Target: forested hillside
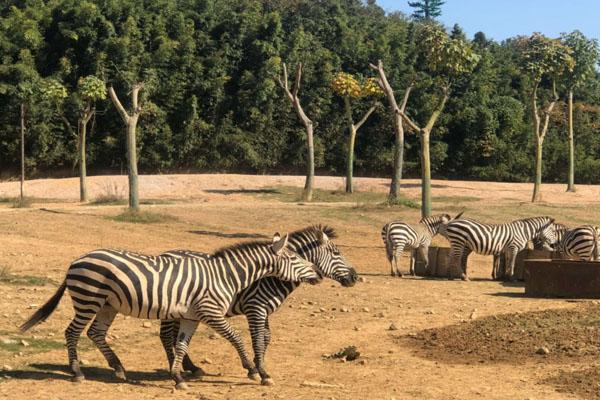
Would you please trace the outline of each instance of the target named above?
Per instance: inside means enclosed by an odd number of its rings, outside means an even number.
[[[332,90],[332,82],[338,72],[348,72],[362,80],[376,75],[368,65],[382,59],[390,82],[400,100],[408,84],[415,82],[406,114],[423,125],[439,97],[420,56],[416,22],[401,13],[387,14],[373,1],[347,0],[20,0],[1,0],[0,11],[0,169],[16,173],[19,163],[20,106],[26,98],[26,151],[28,172],[38,174],[73,169],[77,161],[77,120],[83,106],[80,79],[93,75],[115,88],[123,100],[132,83],[143,82],[141,101],[143,110],[138,127],[139,166],[141,171],[238,171],[268,173],[305,171],[305,131],[277,82],[282,61],[292,68],[301,61],[304,65],[300,95],[305,112],[314,122],[316,167],[319,172],[344,175],[348,132],[343,99]],[[431,160],[433,177],[520,181],[532,180],[535,154],[528,78],[519,66],[517,40],[494,42],[482,32],[467,40],[481,57],[474,71],[453,84],[452,94],[431,136]],[[597,72],[574,91],[576,181],[600,183],[600,86]],[[88,170],[95,171],[124,168],[126,148],[123,122],[108,97],[94,101],[97,112],[88,125]],[[356,136],[355,172],[360,175],[392,175],[394,138],[393,121],[384,98]],[[559,102],[552,112],[544,149],[544,180],[566,182],[568,158],[566,86],[558,81]],[[419,176],[419,139],[407,129],[404,176]],[[55,100],[32,94],[42,78],[52,78],[68,89]],[[373,98],[361,98],[352,103],[357,120],[372,106]],[[550,97],[550,82],[542,81],[539,97],[542,104]],[[459,26],[448,27],[451,38],[465,37]]]

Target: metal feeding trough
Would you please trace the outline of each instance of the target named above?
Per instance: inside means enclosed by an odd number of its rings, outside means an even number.
[[[577,261],[571,260],[525,260],[525,294],[534,297],[590,298],[600,298],[600,262]]]
[[[416,252],[415,261],[415,274],[419,276],[430,276],[448,278],[450,273],[449,262],[449,257],[450,247],[442,247],[430,246],[428,252],[429,270],[429,274],[425,274],[425,264],[418,251]]]
[[[524,249],[518,253],[515,259],[514,272],[516,279],[520,280],[524,280],[524,266],[526,261],[531,260],[544,260],[565,259],[559,253],[541,249]],[[498,256],[494,256],[494,269],[497,262],[499,263],[496,275],[496,279],[503,280],[505,276],[505,257],[502,255]]]

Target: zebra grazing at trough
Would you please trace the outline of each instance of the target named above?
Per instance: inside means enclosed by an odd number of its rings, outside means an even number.
[[[265,369],[264,362],[265,353],[271,337],[268,320],[269,315],[278,309],[287,297],[298,287],[299,283],[286,281],[273,277],[262,279],[243,291],[233,299],[231,307],[227,313],[228,317],[245,314],[251,334],[255,367],[248,370],[248,376],[252,379],[257,379],[259,375],[263,385],[270,385],[275,384]],[[332,228],[318,225],[309,227],[290,233],[289,237],[288,246],[305,259],[315,264],[316,268],[323,276],[331,278],[339,282],[342,286],[349,287],[355,284],[358,277],[355,269],[348,264],[336,246],[331,240],[338,237]],[[161,340],[170,364],[174,358],[173,345],[179,321],[163,321],[161,323]],[[176,257],[186,257],[211,258],[209,254],[184,250],[173,250],[161,254]],[[192,362],[187,354],[183,360],[183,369],[200,376],[205,373]],[[248,357],[244,352],[243,359]]]
[[[166,319],[179,321],[174,360],[171,366],[171,375],[179,389],[185,389],[186,385],[180,372],[182,358],[187,354],[189,344],[199,322],[207,324],[230,341],[239,336],[231,327],[225,318],[232,299],[239,293],[263,277],[274,276],[287,281],[305,281],[316,285],[321,279],[313,264],[301,258],[287,247],[288,235],[283,238],[276,234],[271,242],[251,242],[222,249],[209,259],[197,258],[177,258],[161,256],[148,256],[130,252],[114,250],[98,250],[85,254],[70,265],[64,281],[54,295],[20,327],[22,333],[43,321],[54,311],[67,288],[71,297],[76,315],[65,332],[69,362],[74,382],[85,379],[80,369],[77,351],[77,343],[82,332],[93,318],[92,324],[87,333],[120,379],[125,379],[125,371],[119,359],[106,342],[106,334],[117,313],[148,319]]]
[[[450,267],[452,271],[459,271],[458,275],[464,280],[468,280],[467,271],[467,256],[472,252],[485,255],[495,255],[504,254],[507,268],[507,278],[514,280],[514,264],[517,253],[525,248],[528,242],[539,236],[544,241],[553,235],[552,223],[555,219],[545,216],[517,220],[502,224],[488,224],[468,219],[459,219],[449,222],[446,226],[447,237],[450,242]]]
[[[568,228],[563,225],[555,226],[555,238],[546,238],[546,243],[553,247],[555,251],[565,255],[570,258],[578,260],[591,261],[600,261],[600,251],[599,246],[600,228],[590,225],[586,225],[573,228]]]
[[[452,219],[449,214],[441,214],[421,219],[418,225],[414,226],[400,221],[394,221],[387,224],[382,228],[381,235],[386,248],[386,253],[391,269],[391,276],[403,277],[398,267],[398,258],[403,251],[408,247],[411,251],[409,274],[415,275],[415,261],[414,252],[418,251],[425,263],[425,271],[429,272],[428,257],[428,250],[434,236],[439,233],[445,235],[446,226]],[[462,212],[453,219],[458,219],[462,216]]]

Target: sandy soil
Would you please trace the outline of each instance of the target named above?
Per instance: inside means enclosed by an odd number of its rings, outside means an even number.
[[[185,199],[190,201],[144,207],[150,210],[174,216],[170,222],[144,225],[119,222],[106,218],[118,214],[123,207],[79,205],[77,179],[27,181],[28,195],[63,200],[26,209],[15,209],[0,204],[0,267],[17,277],[32,276],[53,280],[45,285],[0,282],[0,339],[17,339],[16,347],[0,346],[0,398],[21,399],[139,399],[154,398],[217,399],[493,399],[566,399],[587,398],[557,377],[564,376],[576,384],[578,375],[585,375],[589,362],[583,359],[528,358],[512,363],[455,363],[428,356],[398,338],[407,335],[419,335],[422,330],[466,323],[491,315],[582,307],[579,303],[553,299],[523,298],[523,287],[490,281],[491,260],[475,255],[468,260],[472,282],[389,277],[379,231],[384,222],[397,217],[412,222],[418,221],[418,210],[347,204],[307,204],[286,203],[238,191],[282,185],[303,185],[302,177],[223,175],[178,175],[174,176],[143,176],[140,182],[143,197]],[[190,381],[190,391],[172,393],[173,386],[165,369],[166,361],[159,344],[157,322],[144,329],[140,320],[119,316],[111,329],[111,342],[134,382],[117,383],[100,354],[86,338],[80,345],[87,381],[73,385],[67,375],[63,333],[73,313],[67,298],[47,322],[20,337],[15,328],[54,292],[71,259],[99,247],[117,247],[155,254],[171,248],[187,248],[205,251],[236,242],[247,233],[270,235],[276,231],[293,230],[316,222],[333,225],[339,232],[337,243],[365,280],[353,288],[343,288],[331,280],[315,287],[301,286],[270,320],[274,338],[265,359],[277,386],[264,387],[247,379],[233,348],[222,338],[211,339],[211,331],[202,327],[192,342],[191,354],[206,371],[216,374],[201,381]],[[472,216],[509,219],[540,209],[527,207],[531,185],[435,181],[434,196],[450,196],[449,201],[433,204],[436,210],[467,207]],[[543,185],[546,203],[541,209],[567,219],[572,214],[598,222],[598,187],[580,186],[577,194],[565,194],[563,185]],[[356,345],[362,356],[358,361],[344,362],[321,357],[350,345]],[[103,186],[115,181],[125,189],[125,177],[94,177],[89,180],[92,197],[103,192]],[[387,191],[385,179],[357,179],[358,190]],[[316,184],[321,188],[340,189],[342,178],[319,177]],[[15,196],[18,185],[12,181],[0,183],[0,196]],[[245,320],[238,317],[232,323],[242,331],[250,350]],[[418,198],[416,181],[408,181],[406,192],[409,197]],[[302,386],[305,381],[328,383],[337,387],[319,388]],[[482,200],[462,203],[459,196],[474,196]],[[30,346],[23,346],[19,340],[25,339]],[[392,322],[398,330],[388,330]]]

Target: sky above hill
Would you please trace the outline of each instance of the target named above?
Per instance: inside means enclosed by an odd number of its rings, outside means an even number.
[[[470,38],[478,31],[484,32],[488,38],[492,38],[498,41],[518,35],[529,35],[534,32],[540,32],[550,37],[558,37],[561,32],[568,32],[578,29],[587,36],[600,39],[600,0],[447,0],[442,9],[442,16],[438,19],[447,26],[452,27],[456,22],[460,25]],[[388,12],[400,11],[408,15],[412,14],[412,8],[408,6],[408,0],[377,0],[378,4]]]

